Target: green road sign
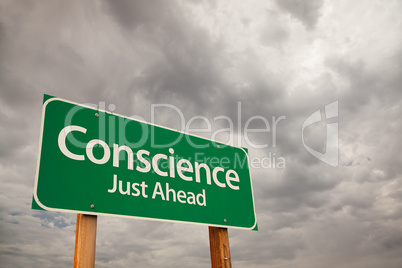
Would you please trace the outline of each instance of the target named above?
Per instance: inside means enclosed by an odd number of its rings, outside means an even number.
[[[147,123],[45,95],[45,100],[43,105],[41,134],[38,163],[35,185],[33,208],[57,211],[102,215],[102,214],[150,219],[196,223],[216,226],[255,229],[257,225],[247,152],[243,149]]]

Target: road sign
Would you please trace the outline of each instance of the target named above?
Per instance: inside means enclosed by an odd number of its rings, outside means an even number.
[[[45,95],[42,114],[42,123],[33,207],[47,210],[99,215],[103,214],[161,220],[185,222],[248,229],[256,229],[257,225],[247,152],[243,149],[119,115]]]

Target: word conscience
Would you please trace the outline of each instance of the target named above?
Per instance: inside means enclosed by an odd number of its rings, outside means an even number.
[[[120,156],[120,151],[126,151],[128,158],[127,165],[127,169],[134,170],[134,154],[141,165],[136,165],[135,170],[142,173],[147,173],[152,169],[158,175],[162,177],[168,177],[175,178],[176,172],[182,180],[190,182],[194,181],[199,184],[202,181],[210,186],[212,182],[219,187],[223,188],[227,186],[233,190],[239,190],[239,177],[236,171],[231,169],[227,170],[221,167],[216,167],[210,170],[209,166],[204,163],[200,163],[196,162],[192,163],[186,159],[180,159],[175,163],[174,151],[173,148],[169,148],[170,155],[160,154],[152,155],[150,151],[143,149],[138,150],[135,155],[130,147],[123,145],[113,144],[112,157],[113,166],[119,168]],[[69,133],[75,131],[80,132],[85,134],[88,130],[78,125],[71,125],[63,128],[60,132],[58,138],[58,145],[61,152],[67,157],[74,160],[83,161],[86,157],[95,164],[102,165],[108,163],[111,157],[111,150],[104,140],[94,139],[88,142],[86,146],[86,156],[73,153],[66,147],[66,138]],[[100,159],[95,157],[93,151],[95,145],[100,145],[103,149],[103,155]],[[159,161],[165,161],[168,165],[168,171],[162,171],[159,167]],[[218,176],[219,173],[224,173],[226,176]],[[152,158],[151,164],[147,158]],[[206,175],[201,179],[201,173]],[[192,177],[188,174],[194,174]]]

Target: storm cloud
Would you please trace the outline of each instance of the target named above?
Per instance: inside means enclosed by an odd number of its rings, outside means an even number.
[[[250,159],[254,159],[251,171],[259,232],[229,229],[232,263],[234,267],[380,267],[399,268],[402,261],[402,170],[400,148],[402,90],[402,18],[400,1],[365,1],[343,2],[290,0],[282,1],[79,1],[17,1],[5,0],[0,2],[0,257],[3,267],[71,267],[73,263],[76,214],[31,210],[38,150],[43,93],[80,103],[115,107],[115,112],[128,116],[138,116],[150,122],[152,104],[172,104],[181,111],[187,123],[193,116],[205,116],[211,123],[211,133],[194,133],[211,139],[214,131],[229,127],[226,120],[219,120],[219,116],[227,116],[233,123],[233,137],[224,132],[213,137],[218,140],[249,148]],[[206,267],[210,265],[208,234],[206,226],[98,216],[96,267]],[[325,154],[327,124],[338,123],[338,165],[333,167],[312,156],[303,144]],[[177,112],[166,107],[156,109],[154,115],[155,123],[179,130],[184,127]],[[304,121],[319,109],[324,116],[324,106],[338,101],[338,116],[302,129]],[[246,122],[254,116],[266,118],[269,123],[270,131],[244,134]],[[254,118],[248,126],[252,129],[267,129],[266,122]],[[191,127],[205,128],[201,121]]]

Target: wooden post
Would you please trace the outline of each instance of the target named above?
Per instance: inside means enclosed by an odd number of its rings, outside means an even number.
[[[231,268],[231,261],[229,243],[228,232],[227,228],[213,227],[209,226],[210,253],[211,257],[211,268]]]
[[[77,214],[76,233],[75,249],[74,262],[74,268],[95,268],[95,257],[96,239],[97,217],[96,215],[91,215]]]

